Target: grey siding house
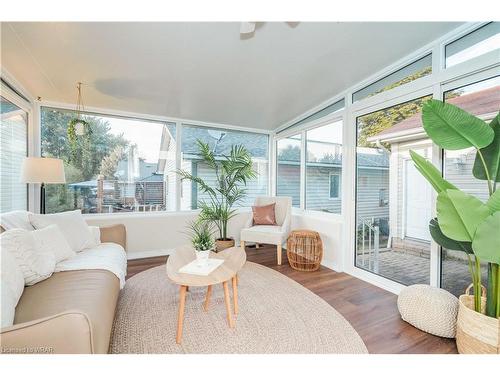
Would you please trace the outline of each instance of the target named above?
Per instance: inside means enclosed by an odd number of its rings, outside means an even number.
[[[359,186],[359,215],[364,218],[375,217],[389,217],[389,211],[387,203],[380,199],[389,189],[389,181],[383,176],[388,176],[389,164],[389,157],[382,152],[366,148],[359,148],[358,153],[358,175],[357,182]],[[328,162],[306,162],[306,209],[335,213],[341,213],[342,157],[340,152],[336,158]],[[283,161],[279,160],[278,167],[277,190],[283,195],[291,196],[296,207],[300,204],[300,161]],[[332,148],[339,145],[332,144]]]

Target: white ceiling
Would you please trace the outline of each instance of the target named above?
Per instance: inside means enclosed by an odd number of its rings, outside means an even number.
[[[240,39],[239,23],[2,23],[1,48],[2,65],[34,96],[41,96],[43,100],[70,103],[75,102],[77,80],[84,82],[84,105],[126,111],[267,129],[273,129],[349,87],[458,26],[458,23],[296,23],[272,22],[260,23],[253,37],[248,39]]]

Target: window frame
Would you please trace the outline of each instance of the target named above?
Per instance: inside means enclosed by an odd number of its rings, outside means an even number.
[[[269,140],[272,139],[272,135],[267,132],[263,131],[258,132],[245,130],[242,128],[229,127],[215,126],[207,124],[206,125],[194,124],[191,122],[184,121],[180,123],[182,130],[182,134],[188,128],[206,128],[209,130],[222,130],[227,132],[257,134],[267,136],[268,140],[266,149],[267,159],[252,156],[253,165],[252,166],[252,170],[259,160],[266,160],[268,172],[265,174],[266,182],[266,195],[269,195],[271,190],[271,166],[270,164],[272,159],[271,154],[272,151],[269,146],[270,145]],[[179,211],[195,211],[199,208],[183,209],[182,206],[182,194],[184,186],[181,182],[180,188],[181,194],[179,194]],[[177,142],[181,158],[179,167],[176,169],[181,169],[181,164],[184,159],[184,153],[182,149],[182,141]],[[251,203],[250,205],[240,206],[236,204],[235,209],[246,209],[251,207]],[[256,178],[257,182],[260,182],[263,177],[260,173]],[[257,173],[258,171],[258,165],[257,167]],[[193,187],[191,184],[191,190]]]
[[[277,159],[278,141],[297,135],[301,135],[301,156],[300,171],[301,175],[300,184],[300,204],[299,208],[295,207],[293,209],[310,214],[333,215],[341,218],[345,206],[342,202],[341,213],[324,212],[307,208],[306,201],[306,182],[307,162],[306,158],[307,148],[307,132],[333,123],[342,121],[342,148],[345,143],[345,131],[346,113],[347,103],[342,110],[336,111],[328,114],[323,117],[307,122],[303,123],[296,127],[289,127],[275,134],[272,140],[275,153],[275,165],[273,177],[275,184],[272,194],[276,196],[277,192],[276,179],[277,181]],[[346,163],[344,156],[342,159],[342,174],[345,169]],[[340,201],[344,201],[342,194],[342,186],[340,186]],[[343,99],[335,98],[333,104]],[[343,100],[348,100],[344,96]],[[344,180],[341,178],[340,183]]]
[[[195,126],[250,133],[263,134],[267,135],[269,140],[267,147],[268,162],[271,167],[272,156],[274,152],[273,132],[269,130],[214,123],[172,117],[151,115],[117,110],[113,110],[96,107],[85,107],[85,113],[91,115],[135,120],[147,122],[162,123],[172,123],[176,125],[176,154],[175,158],[176,170],[181,168],[182,158],[182,153],[180,145],[182,144],[182,131],[184,127]],[[36,147],[34,154],[40,157],[41,153],[41,113],[42,107],[64,111],[75,111],[75,106],[71,104],[40,100],[35,104],[36,114],[37,133],[31,138]],[[182,190],[181,178],[176,173],[175,190],[168,189],[170,193],[175,195],[175,209],[168,211],[152,211],[151,214],[169,214],[180,212],[189,212],[197,210],[184,210],[181,208]],[[101,213],[88,213],[84,214],[85,217],[94,218],[115,217],[119,215],[133,215],[150,214],[148,210],[147,212]],[[269,182],[267,185],[267,195],[271,195],[271,186],[272,168],[268,168],[267,178]],[[39,202],[40,198],[35,189],[35,196],[30,199],[30,203]],[[30,208],[31,211],[37,208]],[[244,210],[248,208],[240,208]]]
[[[492,68],[459,78],[455,80],[441,84],[439,94],[440,100],[445,101],[445,94],[448,92],[472,85],[495,78],[500,78],[500,70],[496,70]],[[443,268],[442,270],[443,263],[442,256],[443,248],[432,241],[432,243],[436,246],[438,253],[437,262],[438,262],[436,271],[437,275],[437,279],[436,286],[442,287],[443,283]],[[445,178],[446,158],[444,149],[438,147],[440,162],[441,175]],[[493,114],[490,113],[477,116],[486,121],[491,121],[495,115],[491,116]]]
[[[472,26],[465,28],[461,31],[457,33],[453,37],[448,39],[442,46],[442,63],[440,68],[444,70],[451,69],[455,68],[456,66],[460,66],[471,61],[482,58],[482,56],[487,56],[492,54],[496,52],[496,50],[490,51],[461,62],[450,66],[446,66],[446,47],[459,40],[472,34],[491,23],[500,21],[488,21],[486,22],[482,22],[474,24]]]
[[[27,128],[26,149],[26,158],[35,154],[33,147],[35,143],[34,138],[34,108],[30,96],[25,94],[26,91],[16,82],[12,79],[2,70],[2,82],[0,82],[1,94],[4,98],[21,109],[26,112],[27,117],[26,124]],[[39,211],[39,204],[35,204],[35,200],[39,194],[39,186],[34,184],[26,184],[27,197],[26,208],[29,211]],[[8,77],[3,78],[4,74]]]
[[[360,277],[365,277],[369,274],[368,278],[376,280],[380,285],[388,290],[398,292],[403,288],[407,286],[393,279],[382,276],[371,271],[357,266],[356,264],[357,238],[356,229],[358,209],[357,204],[358,178],[357,158],[358,136],[358,118],[386,109],[409,103],[413,101],[427,97],[435,98],[435,87],[428,87],[416,92],[412,92],[386,101],[381,101],[375,106],[369,106],[354,113],[354,144],[352,148],[354,149],[353,180],[352,211],[353,228],[352,233],[352,253],[350,259],[352,272],[356,274],[364,275]],[[437,245],[431,240],[430,249],[431,259],[429,260],[431,271],[429,281],[429,285],[434,285],[436,277],[436,270],[432,271],[432,260],[436,255]],[[432,216],[436,215],[435,208],[435,195],[432,191]],[[388,204],[389,210],[389,215],[391,215],[391,209],[390,202],[395,199],[391,197],[391,189],[389,188]],[[389,167],[389,181],[394,180],[396,176],[391,176],[391,172],[397,175],[397,170],[392,172]],[[436,147],[433,147],[432,158],[434,165],[434,158],[437,151]]]
[[[303,162],[305,155],[304,149],[305,145],[305,136],[304,132],[297,132],[277,138],[274,138],[273,141],[275,156],[274,163],[274,185],[272,193],[273,196],[278,196],[277,187],[278,161],[278,149],[279,151],[278,143],[279,141],[296,136],[300,136],[300,145],[299,172],[300,176],[299,185],[299,207],[293,207],[293,201],[292,204],[292,210],[300,209],[304,209],[304,201],[305,197],[304,195],[305,177],[304,164]]]
[[[408,63],[400,67],[370,83],[358,89],[351,94],[351,100],[353,104],[357,103],[364,100],[383,93],[391,91],[399,87],[402,87],[419,80],[429,76],[433,74],[433,63],[432,65],[433,57],[433,51],[428,51],[428,52]],[[406,83],[395,87],[391,89],[382,91],[381,92],[369,94],[357,100],[355,98],[356,94],[363,91],[371,86],[376,84],[409,67],[418,62],[428,58],[432,61],[430,66],[431,70],[430,73]]]

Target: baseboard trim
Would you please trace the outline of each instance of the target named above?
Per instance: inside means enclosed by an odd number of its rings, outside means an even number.
[[[130,260],[147,258],[151,258],[153,257],[171,255],[176,250],[174,249],[157,249],[159,250],[154,250],[137,252],[133,252],[127,253],[127,259]]]
[[[336,272],[343,272],[337,263],[331,260],[325,259],[323,259],[321,263],[321,265],[332,270]]]

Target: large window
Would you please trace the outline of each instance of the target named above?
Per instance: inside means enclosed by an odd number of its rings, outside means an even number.
[[[292,197],[292,203],[293,207],[300,207],[300,186],[301,164],[301,135],[297,134],[277,141],[277,156],[276,189],[276,195],[281,196],[288,196]]]
[[[27,210],[27,184],[20,182],[21,168],[22,161],[27,155],[28,117],[27,113],[23,110],[3,97],[0,97],[0,113],[1,117],[0,142],[0,178],[1,182],[0,187],[0,212],[5,212],[13,210]]]
[[[489,122],[498,112],[500,108],[500,76],[491,79],[448,91],[444,93],[444,100],[480,117]],[[446,178],[456,186],[466,192],[475,196],[483,201],[487,200],[489,196],[486,181],[475,179],[472,174],[472,170],[477,152],[473,148],[462,150],[444,152],[444,173]],[[456,295],[460,295],[471,282],[466,255],[462,252],[442,249],[441,258],[441,286]],[[483,278],[487,273],[484,264]]]
[[[357,120],[356,189],[356,266],[406,285],[418,283],[429,283],[430,267],[430,240],[428,225],[432,211],[431,187],[415,168],[409,154],[410,148],[427,158],[431,158],[432,144],[425,136],[421,121],[421,109],[424,102],[431,97],[425,97],[361,116]],[[410,132],[412,137],[408,138]]]
[[[46,212],[57,212],[75,209],[80,209],[85,213],[109,213],[118,212],[175,210],[175,124],[90,114],[85,114],[82,118],[90,125],[75,133],[76,140],[71,142],[68,136],[68,125],[76,116],[76,112],[43,107],[41,111],[41,146],[42,156],[63,159],[64,163],[67,183],[63,185],[48,185],[46,191]]]
[[[405,84],[428,75],[432,73],[432,55],[430,54],[422,58],[375,82],[352,94],[353,103],[363,99]]]
[[[306,132],[306,148],[307,152],[306,157],[306,209],[337,213],[341,213],[341,186],[342,164],[342,121],[338,121],[330,124],[315,128]]]
[[[254,169],[258,177],[247,182],[245,189],[247,194],[239,206],[250,206],[254,203],[256,196],[268,195],[268,146],[269,142],[268,135],[264,134],[188,125],[183,125],[182,134],[182,163],[181,168],[188,171],[192,174],[201,178],[210,185],[214,186],[216,175],[210,167],[201,160],[197,140],[207,143],[219,160],[229,153],[232,146],[242,145],[251,153]],[[182,184],[181,203],[181,210],[197,209],[199,200],[209,199],[207,195],[198,190],[197,184],[193,184],[188,180],[184,180]]]
[[[469,60],[476,57],[495,50],[500,50],[500,22],[492,22],[476,30],[445,46],[445,59],[446,67],[450,67]]]

